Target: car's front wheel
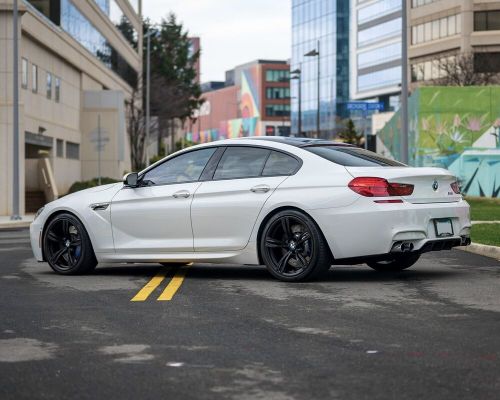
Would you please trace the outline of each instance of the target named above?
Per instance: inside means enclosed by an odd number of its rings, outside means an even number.
[[[45,258],[54,271],[61,274],[68,275],[84,274],[92,271],[96,267],[97,262],[90,239],[82,223],[74,216],[68,213],[63,213],[50,220],[44,232],[43,241],[43,247]]]
[[[388,260],[367,262],[367,265],[373,269],[380,272],[391,272],[400,271],[408,268],[415,264],[420,258],[420,254],[414,253],[410,254],[404,254],[396,256]]]
[[[331,257],[328,246],[319,229],[310,217],[296,210],[284,210],[272,216],[266,224],[261,235],[260,248],[263,260],[271,274],[279,280],[291,282],[303,281],[317,278],[329,269],[331,265]]]

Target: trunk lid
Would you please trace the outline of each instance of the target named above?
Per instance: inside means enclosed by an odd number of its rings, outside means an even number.
[[[397,183],[411,184],[414,185],[413,193],[409,196],[400,197],[409,202],[417,204],[426,203],[440,203],[457,202],[463,197],[459,194],[455,194],[450,185],[456,180],[455,176],[445,169],[422,167],[417,168],[411,167],[385,167],[345,167],[348,172],[354,177],[378,177],[383,178],[390,182]]]

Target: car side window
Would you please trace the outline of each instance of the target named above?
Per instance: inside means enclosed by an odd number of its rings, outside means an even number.
[[[249,147],[228,147],[224,153],[218,165],[213,178],[214,180],[221,179],[231,179],[257,177],[261,175],[263,169],[270,152],[270,150],[261,148]]]
[[[207,163],[216,150],[216,148],[206,148],[208,149],[195,150],[178,156],[159,165],[146,173],[142,179],[143,184],[148,185],[156,185],[182,183],[198,181]]]
[[[299,165],[299,161],[296,159],[286,154],[276,151],[272,151],[267,161],[263,171],[263,176],[271,176],[290,175],[294,173],[297,169]]]

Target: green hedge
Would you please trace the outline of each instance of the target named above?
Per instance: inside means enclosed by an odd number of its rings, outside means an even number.
[[[76,192],[93,187],[99,186],[98,185],[98,180],[99,179],[95,178],[94,179],[87,181],[79,181],[72,184],[67,194]],[[105,177],[101,178],[101,183],[102,185],[119,182],[115,179],[113,179],[108,177]]]

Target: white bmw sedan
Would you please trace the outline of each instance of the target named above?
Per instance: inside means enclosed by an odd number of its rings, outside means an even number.
[[[378,271],[400,271],[415,264],[423,252],[449,249],[470,244],[469,206],[462,197],[455,177],[447,170],[436,168],[413,168],[357,147],[322,140],[299,138],[265,137],[226,140],[195,146],[176,153],[158,162],[141,172],[128,174],[123,182],[94,188],[69,195],[48,204],[40,210],[31,226],[31,244],[37,261],[47,261],[53,270],[62,274],[80,274],[92,271],[99,262],[179,264],[193,262],[228,263],[265,265],[273,276],[284,281],[301,281],[318,277],[334,264],[366,264]]]

